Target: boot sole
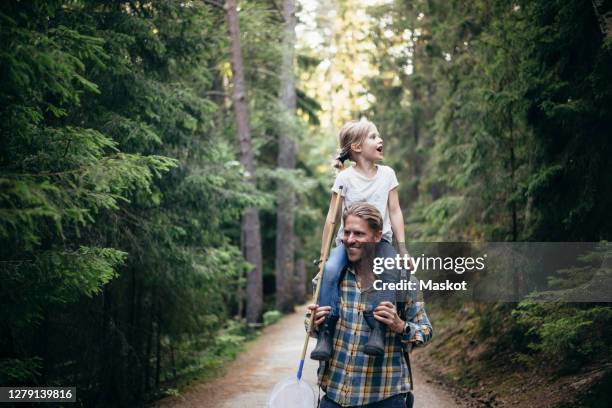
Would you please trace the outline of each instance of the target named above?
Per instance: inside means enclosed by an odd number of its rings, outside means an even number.
[[[310,358],[314,360],[321,361],[328,361],[331,357],[331,355],[325,354],[311,353]]]

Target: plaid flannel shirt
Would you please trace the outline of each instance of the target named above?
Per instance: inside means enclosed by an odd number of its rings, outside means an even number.
[[[342,406],[358,406],[376,402],[410,390],[409,375],[402,347],[422,346],[432,338],[433,332],[422,301],[406,302],[406,330],[401,336],[387,329],[384,356],[375,357],[364,354],[362,350],[368,339],[370,330],[362,315],[362,311],[366,310],[365,295],[368,291],[361,292],[358,287],[353,269],[349,265],[341,283],[341,295],[340,316],[334,336],[332,356],[329,361],[320,363],[318,374],[318,383],[329,398]],[[316,283],[318,276],[312,282]]]

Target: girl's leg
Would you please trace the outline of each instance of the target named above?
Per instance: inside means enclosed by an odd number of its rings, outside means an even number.
[[[339,304],[340,300],[339,289],[339,281],[343,270],[348,261],[345,248],[342,243],[332,251],[324,268],[323,279],[322,278],[318,302],[319,306],[331,306],[331,313],[327,315],[324,321],[318,328],[317,341],[315,348],[311,353],[310,358],[321,361],[330,360],[333,349],[333,339],[336,324],[339,319]]]
[[[339,282],[342,271],[348,262],[345,246],[341,243],[331,251],[330,255],[325,265],[323,277],[319,294],[318,305],[321,306],[332,306],[331,315],[334,316],[339,316],[339,304],[340,300],[339,287]]]
[[[375,319],[373,311],[382,301],[388,301],[395,305],[396,301],[395,290],[373,290],[368,293],[367,305],[363,315],[365,320],[370,329],[370,334],[363,350],[366,355],[379,356],[384,354],[384,349],[386,330],[386,326],[382,323]],[[385,258],[395,258],[397,252],[389,242],[382,240],[376,246],[375,256]],[[375,279],[379,279],[386,283],[397,282],[399,278],[400,271],[395,268],[385,269],[381,274],[377,275]]]
[[[378,306],[382,301],[388,301],[394,304],[396,303],[396,294],[394,290],[374,290],[369,297],[367,309],[372,310]],[[381,240],[376,247],[376,257],[389,258],[395,259],[397,253],[393,245],[385,240]],[[381,274],[377,275],[375,279],[381,280],[387,283],[394,283],[399,281],[401,270],[394,267],[389,269],[385,269]]]

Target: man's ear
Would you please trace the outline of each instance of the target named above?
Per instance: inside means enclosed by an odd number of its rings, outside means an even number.
[[[374,236],[375,240],[376,243],[380,242],[382,238],[382,231],[377,231],[379,232],[376,232]]]

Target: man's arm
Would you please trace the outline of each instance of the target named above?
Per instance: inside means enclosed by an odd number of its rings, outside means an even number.
[[[421,346],[427,343],[433,337],[433,330],[424,308],[424,302],[420,301],[416,302],[406,302],[405,314],[407,321],[402,320],[399,315],[394,304],[388,301],[382,301],[374,310],[374,318],[388,326],[389,329],[395,333],[402,334],[401,342],[408,343],[413,343],[414,346]]]
[[[406,312],[407,320],[401,341],[405,343],[411,343],[416,347],[422,346],[429,342],[433,336],[433,328],[425,310],[424,302],[420,301],[415,302],[406,302]]]

